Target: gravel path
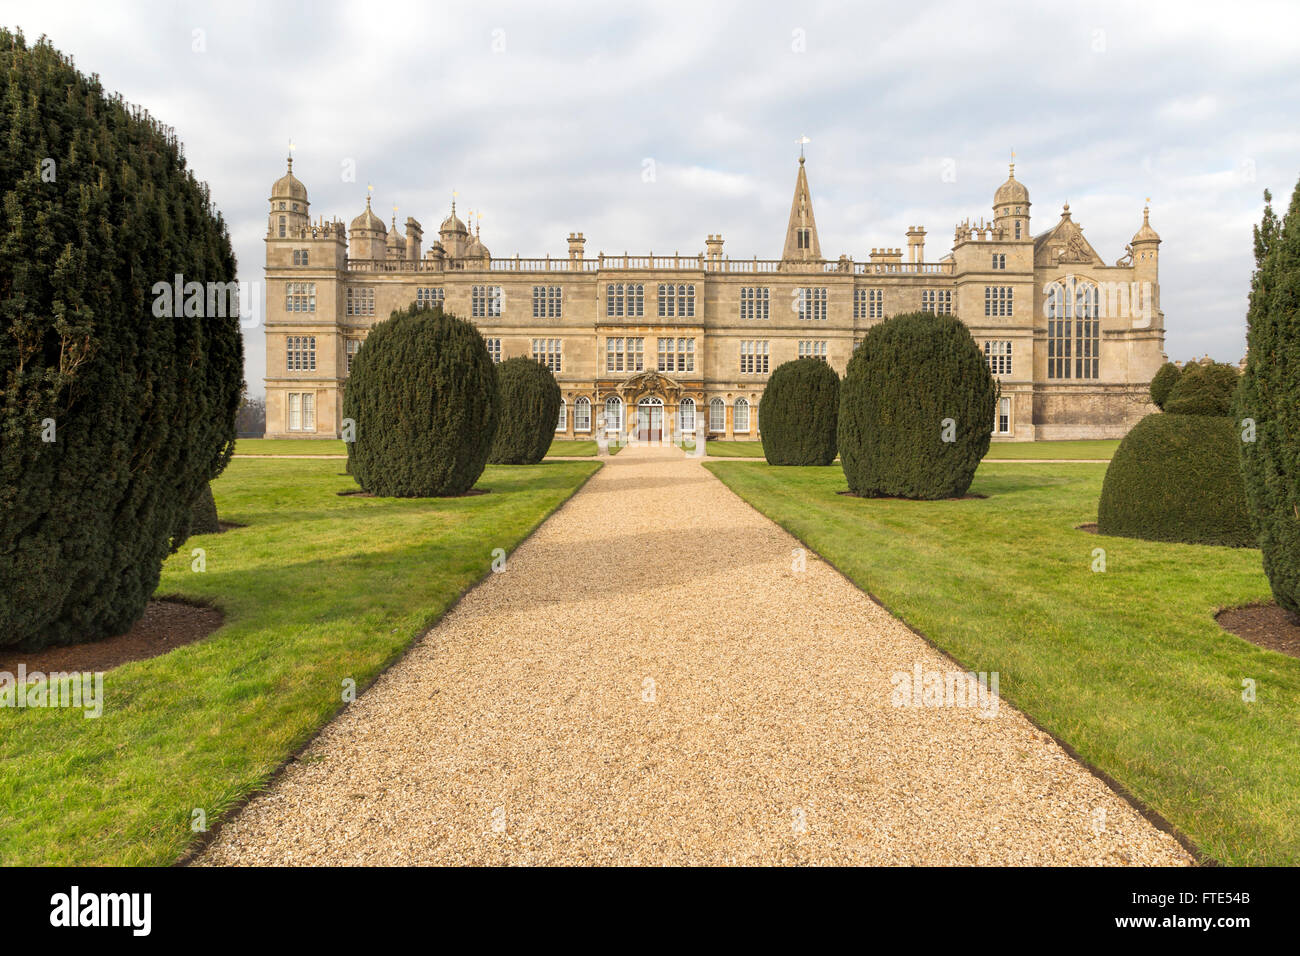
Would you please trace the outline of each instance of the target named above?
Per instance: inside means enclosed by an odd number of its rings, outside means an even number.
[[[677,449],[626,448],[510,557],[505,572],[490,575],[335,721],[259,796],[225,826],[197,862],[204,864],[739,864],[782,863],[945,864],[1188,864],[1190,856],[1009,706],[977,708],[893,706],[891,674],[953,671],[953,665],[813,554],[794,571],[797,543]]]

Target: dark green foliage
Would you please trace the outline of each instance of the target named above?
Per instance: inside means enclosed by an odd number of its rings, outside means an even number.
[[[355,442],[348,444],[351,472],[364,491],[383,497],[423,497],[459,495],[470,490],[484,470],[501,415],[496,372],[482,336],[472,324],[440,310],[413,305],[376,325],[355,357],[344,395],[343,416],[355,422]]]
[[[1212,362],[1205,365],[1193,363],[1186,366],[1168,394],[1163,405],[1164,411],[1170,414],[1226,416],[1231,412],[1232,400],[1240,380],[1240,374],[1234,366]]]
[[[217,508],[210,484],[205,484],[189,509],[183,514],[182,523],[175,534],[174,545],[177,549],[193,535],[219,533],[220,529]]]
[[[1150,396],[1153,403],[1163,411],[1166,399],[1181,375],[1181,369],[1172,362],[1166,362],[1157,372],[1150,384]]]
[[[159,580],[161,567],[190,504],[230,458],[242,388],[242,340],[235,308],[218,317],[200,292],[178,316],[159,317],[158,302],[171,304],[170,284],[178,273],[185,283],[233,283],[237,270],[226,227],[205,186],[193,179],[172,132],[116,97],[106,97],[97,79],[81,75],[52,47],[0,30],[0,291],[0,644],[28,647],[76,643],[126,632],[141,615]]]
[[[521,356],[504,361],[496,367],[501,403],[501,419],[489,457],[490,462],[496,464],[536,464],[542,460],[554,439],[561,399],[561,392],[553,373],[539,362],[531,358]]]
[[[840,379],[827,362],[814,358],[803,358],[784,363],[775,369],[768,380],[760,402],[759,416],[762,426],[761,438],[766,461],[773,465],[828,465],[835,459],[840,395]]]
[[[1258,533],[1257,542],[1262,551],[1264,569],[1278,604],[1295,616],[1300,616],[1300,187],[1298,183],[1283,223],[1278,221],[1267,192],[1264,219],[1255,232],[1256,270],[1252,280],[1248,318],[1248,347],[1246,368],[1234,407],[1236,422],[1253,419],[1255,442],[1238,441],[1249,508]]]
[[[1102,534],[1162,541],[1252,547],[1254,542],[1238,460],[1239,434],[1232,417],[1154,413],[1143,418],[1122,441],[1107,469],[1098,509],[1098,531]]]
[[[850,360],[842,386],[838,428],[838,449],[850,491],[863,496],[893,496],[928,500],[959,496],[967,491],[979,463],[989,447],[998,391],[984,356],[964,324],[953,317],[911,312],[891,318],[871,328]]]

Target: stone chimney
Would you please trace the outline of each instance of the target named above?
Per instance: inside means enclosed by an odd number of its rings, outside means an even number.
[[[907,234],[909,254],[909,262],[914,263],[924,262],[925,228],[917,226],[913,226],[908,229]]]
[[[422,228],[418,221],[411,217],[406,220],[406,260],[414,262],[418,262],[421,256]]]
[[[715,235],[709,234],[706,240],[707,254],[709,261],[719,261],[722,257],[724,240],[721,234]]]
[[[571,260],[581,260],[584,256],[585,237],[583,233],[580,232],[576,233],[570,233],[568,237],[568,246],[569,256]]]

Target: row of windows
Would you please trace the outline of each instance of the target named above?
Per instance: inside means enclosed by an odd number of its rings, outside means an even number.
[[[952,315],[952,290],[922,290],[922,311],[942,315]]]
[[[658,341],[658,372],[693,372],[695,368],[695,338],[682,338],[660,337]]]
[[[982,344],[990,372],[995,375],[1010,375],[1012,371],[1012,341],[986,341]]]
[[[605,314],[610,317],[644,317],[644,284],[608,284]],[[659,285],[659,317],[693,317],[695,313],[695,285]],[[795,310],[800,320],[826,320],[828,290],[824,288],[801,288],[794,290]],[[475,286],[471,290],[471,313],[473,317],[499,317],[503,314],[504,294],[502,286]],[[739,316],[744,320],[765,320],[770,318],[770,290],[765,287],[745,287],[740,290]],[[533,318],[563,318],[563,294],[561,286],[534,286],[533,291]],[[854,289],[853,318],[879,319],[884,317],[884,289]],[[290,282],[286,284],[286,312],[316,312],[316,283]],[[1073,314],[1071,301],[1088,297],[1095,311],[1097,292],[1095,285],[1079,284],[1076,296],[1067,296],[1058,284],[1048,289],[1048,309],[1066,309],[1060,314]],[[985,316],[1011,316],[1013,311],[1013,286],[985,286]],[[371,316],[375,314],[375,290],[370,287],[349,287],[346,291],[346,314],[350,316]],[[921,292],[921,311],[952,315],[952,290],[926,289]],[[446,302],[443,288],[423,287],[416,289],[416,304],[441,306]]]
[[[604,401],[604,427],[607,432],[622,432],[625,424],[623,401],[616,396],[611,396]],[[742,397],[736,399],[733,405],[733,432],[744,433],[750,432],[751,406],[748,400]],[[575,432],[587,432],[591,430],[591,400],[584,396],[575,400],[573,414]],[[725,414],[726,404],[722,398],[715,398],[710,401],[708,426],[709,432],[724,432],[726,427]],[[679,418],[678,425],[681,431],[692,432],[696,430],[696,405],[693,399],[684,398],[678,406]],[[562,401],[556,431],[567,429],[567,403]]]
[[[316,340],[314,336],[288,336],[286,342],[286,362],[288,371],[316,371]]]
[[[349,287],[346,291],[346,315],[351,316],[373,316],[375,312],[375,289],[368,287]]]
[[[292,252],[293,266],[307,266],[309,263],[309,250],[305,249],[294,249]]]
[[[1096,378],[1098,373],[1097,319],[1055,320],[1049,321],[1049,378]],[[606,339],[606,370],[610,372],[639,372],[644,370],[644,338],[619,338]],[[695,368],[695,338],[660,337],[657,342],[659,372],[693,372]],[[286,340],[286,365],[288,371],[314,371],[316,367],[316,340],[314,336],[288,336]],[[768,370],[769,343],[766,339],[741,342],[740,369],[742,373],[764,373]],[[982,347],[991,373],[997,375],[1012,375],[1012,342],[1008,340],[985,340]],[[562,369],[562,339],[532,339],[533,357],[556,373]],[[828,340],[798,340],[798,357],[828,358]],[[348,338],[345,342],[346,367],[349,374],[361,340]],[[501,363],[501,338],[485,338],[485,344],[494,363]]]
[[[314,313],[316,309],[316,283],[300,282],[288,282],[286,286],[286,301],[285,308],[287,312],[309,312]]]
[[[534,338],[532,342],[532,357],[543,364],[554,373],[562,372],[562,340],[557,338]]]
[[[416,301],[417,305],[429,307],[442,307],[445,303],[445,297],[443,288],[433,287],[419,287],[416,291]]]
[[[1013,287],[1005,286],[990,286],[985,288],[984,316],[1009,316],[1013,314]]]
[[[644,371],[644,338],[623,338],[606,338],[606,371],[611,372],[637,372]]]
[[[755,340],[751,341],[740,341],[740,372],[746,374],[766,374],[769,370],[769,344],[767,340]]]

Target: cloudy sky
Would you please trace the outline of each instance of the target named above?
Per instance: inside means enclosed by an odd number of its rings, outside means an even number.
[[[415,216],[432,233],[458,190],[458,210],[480,212],[483,242],[497,255],[564,255],[569,231],[585,232],[588,252],[703,252],[705,235],[722,232],[731,257],[778,256],[792,192],[799,136],[808,135],[808,169],[824,255],[864,258],[872,247],[903,247],[911,223],[928,228],[927,260],[947,253],[956,221],[986,215],[1012,151],[1033,203],[1034,233],[1054,225],[1065,202],[1105,260],[1114,262],[1140,224],[1145,197],[1161,238],[1161,278],[1169,357],[1237,360],[1244,352],[1244,307],[1252,261],[1251,234],[1267,187],[1285,203],[1300,173],[1300,5],[1293,3],[809,3],[420,3],[58,3],[6,2],[0,20],[34,38],[45,33],[84,70],[177,129],[191,164],[230,222],[243,280],[261,279],[267,196],[293,138],[296,172],[309,189],[313,216],[351,220],[362,208],[371,182],[379,215]],[[264,350],[260,328],[246,334],[249,391],[263,392]]]

